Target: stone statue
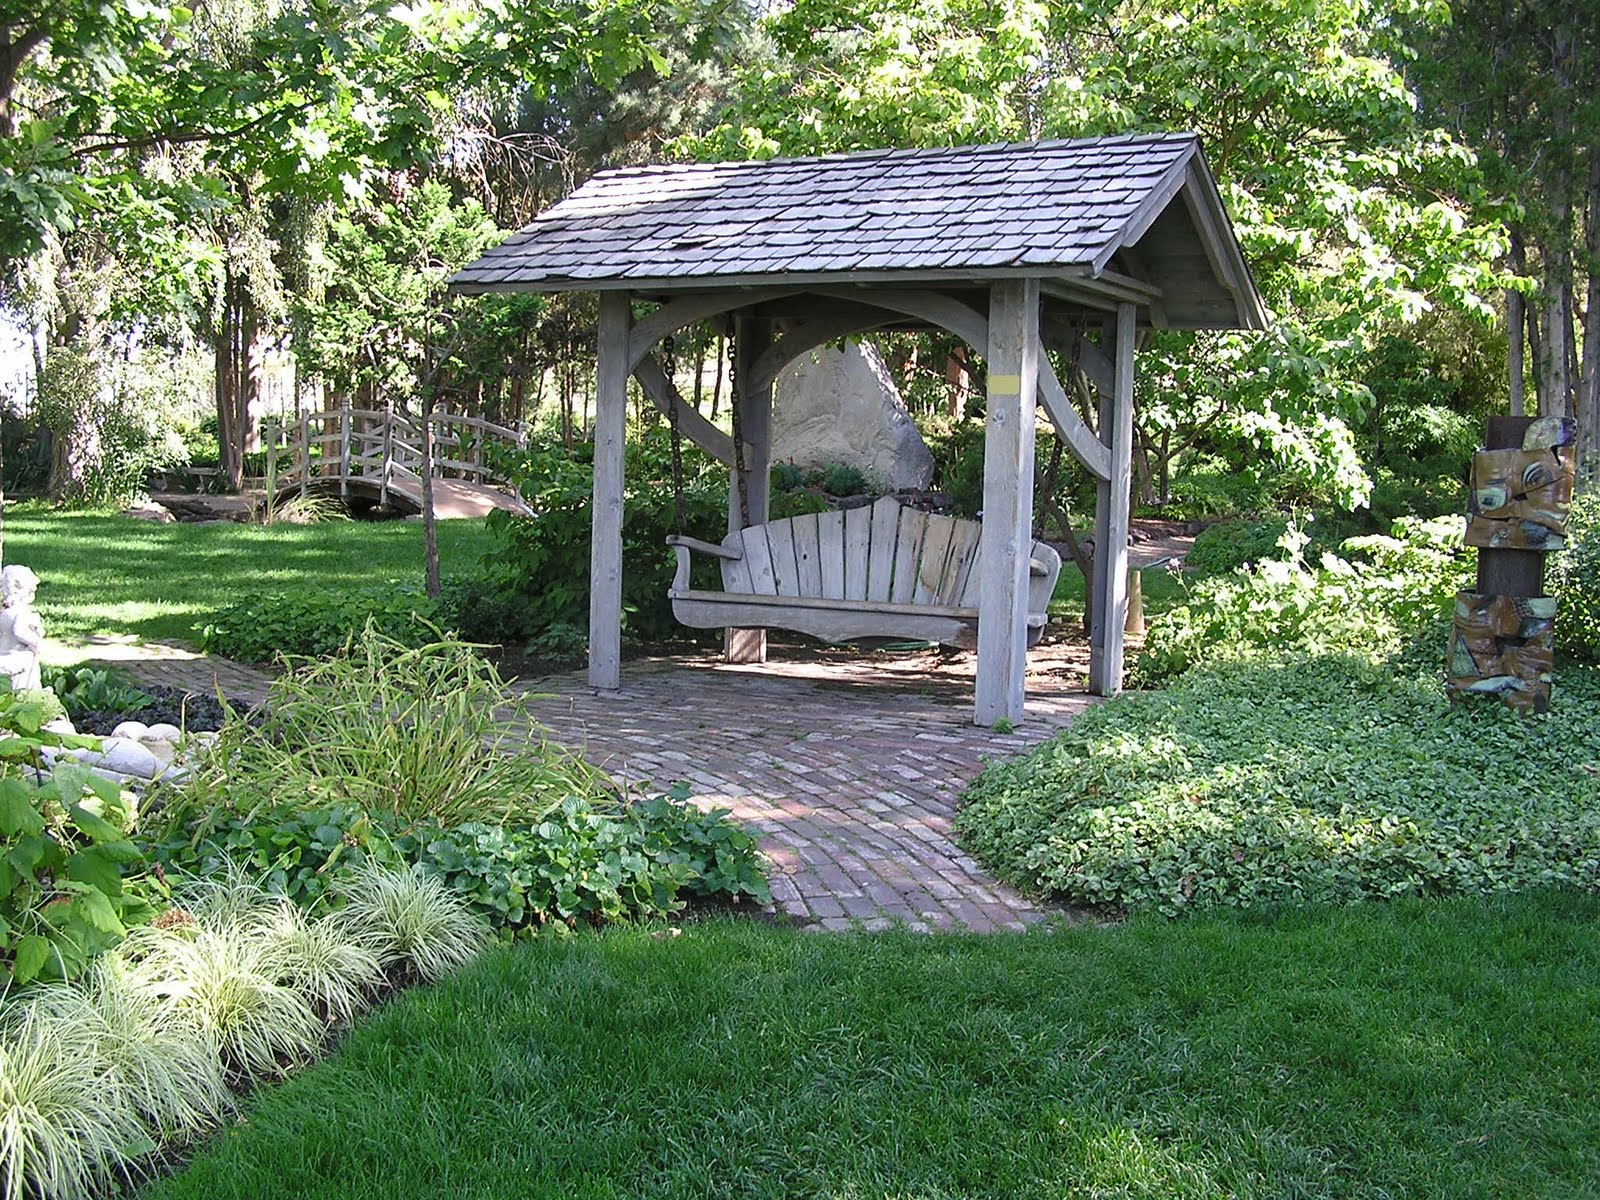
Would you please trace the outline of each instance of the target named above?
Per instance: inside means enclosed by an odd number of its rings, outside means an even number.
[[[38,657],[43,645],[45,633],[42,621],[32,606],[39,582],[37,575],[25,566],[14,564],[0,569],[0,674],[9,677],[13,690],[30,690],[42,687]]]

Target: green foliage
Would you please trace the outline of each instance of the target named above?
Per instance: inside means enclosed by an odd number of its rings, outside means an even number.
[[[1184,559],[1184,566],[1196,576],[1203,577],[1226,573],[1267,558],[1281,557],[1282,541],[1289,523],[1287,518],[1279,516],[1256,520],[1238,519],[1225,521],[1209,526],[1196,537],[1192,548]]]
[[[295,351],[305,368],[344,392],[370,389],[371,393],[423,402],[415,393],[417,381],[428,375],[431,366],[418,358],[429,346],[429,323],[438,321],[436,294],[443,280],[501,237],[476,199],[455,204],[447,186],[431,179],[416,187],[401,187],[392,200],[333,218],[314,268],[310,298],[296,306],[297,325],[305,334]]]
[[[66,759],[58,761],[44,782],[35,783],[29,774],[43,746],[95,745],[98,739],[56,737],[40,730],[39,720],[48,710],[43,702],[8,692],[0,694],[0,726],[11,731],[1,744],[6,762],[0,783],[0,969],[19,984],[36,979],[71,979],[81,974],[96,954],[116,944],[132,926],[154,915],[141,886],[124,880],[143,866],[144,855],[129,838],[133,815],[129,800],[115,784]]]
[[[695,148],[705,155],[729,158],[1177,129],[1198,130],[1272,317],[1266,334],[1153,334],[1141,358],[1140,429],[1147,444],[1213,443],[1240,464],[1279,463],[1354,504],[1367,493],[1355,429],[1373,402],[1364,382],[1368,347],[1440,307],[1486,319],[1502,246],[1498,222],[1473,215],[1459,196],[1471,194],[1478,176],[1474,160],[1442,130],[1420,119],[1399,67],[1407,58],[1390,4],[1365,0],[1309,5],[1293,0],[1168,0],[1135,8],[1109,0],[1027,6],[980,0],[930,6],[895,0],[801,0],[774,10],[765,23],[781,54],[746,66],[724,128]],[[1437,21],[1441,9],[1406,9]]]
[[[754,837],[729,820],[725,811],[702,812],[679,794],[636,801],[619,812],[600,812],[581,799],[569,799],[535,826],[467,824],[448,830],[421,830],[396,840],[400,853],[442,879],[497,928],[514,931],[558,923],[613,921],[669,914],[683,909],[685,896],[734,900],[751,897],[764,904],[769,898]]]
[[[1584,658],[1592,662],[1600,662],[1600,490],[1592,485],[1574,499],[1569,519],[1566,550],[1553,557],[1551,577],[1547,590],[1558,597],[1555,635],[1558,653]]]
[[[133,712],[149,707],[155,700],[142,690],[126,674],[110,669],[85,666],[65,667],[41,665],[42,682],[60,701],[67,716],[75,719],[84,713],[96,711]]]
[[[167,815],[165,837],[151,846],[151,857],[170,873],[206,878],[242,871],[267,891],[309,908],[323,899],[344,868],[371,855],[388,862],[392,857],[388,835],[362,810],[345,802],[323,805],[290,804],[241,812],[230,811],[209,815],[198,829],[181,824],[182,801],[176,801]]]
[[[1025,757],[992,765],[969,791],[957,824],[965,843],[1009,882],[1074,903],[1173,914],[1195,907],[1330,903],[1427,895],[1521,891],[1560,886],[1600,890],[1600,810],[1594,805],[1594,770],[1600,767],[1600,728],[1589,715],[1600,698],[1600,674],[1575,668],[1564,671],[1548,718],[1527,721],[1497,705],[1451,705],[1438,670],[1396,674],[1365,658],[1299,655],[1268,662],[1222,662],[1196,669],[1160,692],[1122,697],[1088,712],[1056,739]]]
[[[1164,613],[1153,623],[1131,674],[1141,687],[1163,682],[1200,663],[1236,658],[1261,658],[1296,650],[1347,651],[1388,658],[1400,654],[1408,640],[1448,614],[1456,592],[1466,585],[1468,562],[1460,552],[1465,525],[1460,517],[1431,521],[1401,520],[1391,534],[1348,539],[1343,545],[1349,559],[1325,553],[1315,567],[1305,560],[1306,535],[1291,527],[1280,541],[1287,557],[1263,559],[1252,568],[1202,581],[1193,590],[1187,602]]]
[[[555,624],[587,627],[592,464],[554,443],[534,444],[508,464],[509,475],[535,515],[524,517],[498,511],[488,517],[497,544],[485,556],[485,590],[508,597],[498,605],[518,621],[514,628],[494,632],[480,625],[477,631],[497,642],[528,641]],[[661,639],[682,632],[673,620],[667,596],[676,561],[664,539],[679,530],[672,481],[669,433],[662,425],[634,432],[628,441],[623,529],[623,601],[626,632],[641,639]],[[685,524],[688,534],[716,541],[726,532],[727,475],[717,470],[708,457],[686,444],[683,449]],[[481,600],[474,612],[486,610]]]
[[[178,793],[167,796],[163,819],[167,836],[185,830],[195,845],[207,839],[227,817],[344,804],[382,818],[396,831],[422,821],[450,826],[467,821],[537,820],[572,795],[602,803],[611,790],[603,775],[569,752],[543,739],[523,700],[471,646],[445,639],[415,648],[393,640],[370,624],[335,657],[319,660],[291,658],[256,720],[227,722]]]
[[[323,657],[339,653],[356,633],[370,625],[388,639],[414,648],[434,641],[447,614],[446,606],[426,595],[418,585],[383,585],[342,592],[323,592],[312,588],[251,596],[219,609],[212,618],[196,626],[202,650],[242,662],[275,662],[280,656]]]

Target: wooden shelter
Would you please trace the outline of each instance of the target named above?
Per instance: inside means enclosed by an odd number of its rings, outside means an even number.
[[[877,330],[943,329],[961,338],[986,361],[987,381],[983,522],[978,552],[976,722],[1023,719],[1036,409],[1041,405],[1072,454],[1098,481],[1090,689],[1107,696],[1122,686],[1135,343],[1140,329],[1266,328],[1263,307],[1195,135],[1177,134],[834,155],[817,158],[625,169],[601,173],[452,278],[461,293],[594,291],[600,295],[595,446],[589,676],[596,688],[619,687],[624,433],[629,376],[703,450],[730,467],[730,531],[767,520],[771,394],[778,371],[802,353],[843,336]],[[662,340],[700,320],[731,319],[739,444],[681,400],[658,355]],[[1056,350],[1090,381],[1098,397],[1098,435],[1082,419],[1043,349]],[[764,657],[764,633],[730,637],[730,655],[748,662]],[[658,307],[636,318],[641,301]]]

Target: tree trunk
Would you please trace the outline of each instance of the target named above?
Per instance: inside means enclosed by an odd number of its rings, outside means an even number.
[[[1583,357],[1580,373],[1578,401],[1578,453],[1584,479],[1591,487],[1600,473],[1600,149],[1591,147],[1586,204],[1587,291],[1583,325]]]
[[[1522,416],[1525,411],[1525,375],[1524,352],[1526,344],[1526,305],[1522,292],[1509,288],[1506,293],[1506,316],[1508,347],[1508,365],[1511,415]],[[1520,231],[1512,230],[1510,240],[1510,256],[1512,269],[1519,275],[1526,274],[1526,257]]]

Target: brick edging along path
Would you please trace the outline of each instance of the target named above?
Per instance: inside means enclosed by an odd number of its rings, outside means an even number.
[[[1046,917],[1048,911],[1000,884],[954,843],[951,826],[958,797],[989,757],[1019,753],[1046,740],[1092,703],[1065,671],[1048,670],[1029,680],[1028,721],[1005,735],[972,726],[969,674],[894,670],[879,660],[780,660],[759,667],[729,667],[703,655],[628,662],[619,693],[596,692],[578,671],[519,684],[532,715],[556,741],[581,751],[624,786],[686,782],[697,804],[728,809],[757,834],[769,861],[774,910],[807,927],[829,930],[884,928],[899,921],[913,929],[1019,930]],[[143,681],[231,695],[252,702],[263,698],[270,677],[263,671],[169,647],[151,646],[116,654],[116,664]]]

